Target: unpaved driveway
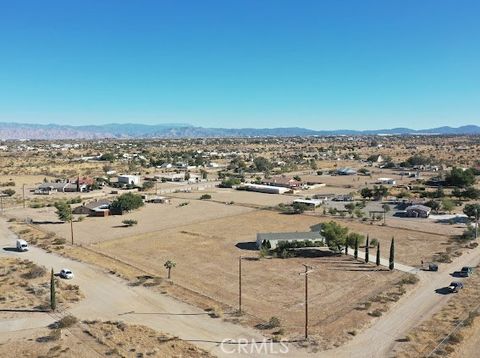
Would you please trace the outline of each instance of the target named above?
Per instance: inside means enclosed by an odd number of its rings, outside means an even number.
[[[398,301],[385,315],[375,321],[373,325],[358,335],[344,346],[325,354],[324,357],[333,357],[380,358],[394,356],[393,350],[398,343],[397,340],[405,337],[409,330],[417,325],[422,321],[430,317],[447,303],[451,295],[436,294],[435,290],[446,286],[452,281],[460,280],[457,278],[453,278],[450,274],[464,266],[476,266],[480,261],[480,246],[475,249],[469,251],[448,265],[440,265],[440,272],[422,272],[418,273],[420,281],[416,288]],[[468,279],[459,279],[465,281],[468,286]]]
[[[127,323],[143,324],[159,331],[171,334],[209,351],[214,355],[233,357],[246,354],[225,354],[219,342],[228,339],[235,341],[242,339],[250,341],[261,341],[265,338],[258,332],[252,329],[226,322],[221,319],[210,318],[204,311],[148,289],[140,286],[134,287],[128,286],[126,282],[95,267],[50,253],[35,247],[31,247],[29,252],[19,253],[12,251],[1,250],[0,255],[17,255],[33,261],[57,272],[64,267],[70,268],[76,275],[72,282],[79,285],[86,298],[74,305],[68,312],[82,319],[122,320]],[[16,236],[8,230],[6,221],[2,218],[0,222],[0,247],[14,247]],[[2,321],[0,325],[0,331],[16,330],[11,321]],[[289,356],[299,356],[308,355],[306,351],[298,351],[291,345]],[[225,345],[226,349],[231,352],[236,352],[235,345]],[[251,356],[265,356],[265,350],[259,354],[255,353]],[[281,351],[279,347],[272,349],[276,352]],[[36,319],[32,314],[31,319]]]

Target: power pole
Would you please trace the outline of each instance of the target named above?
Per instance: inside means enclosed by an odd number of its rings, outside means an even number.
[[[478,211],[478,207],[475,207],[475,239],[479,238],[478,237],[478,219],[479,221],[478,213],[479,215]]]
[[[24,183],[22,188],[23,190],[23,208],[27,207],[26,206],[25,197],[25,185]]]
[[[308,338],[308,274],[313,271],[313,267],[304,264],[305,271],[299,275],[304,275],[305,277],[305,318],[304,337],[306,341]]]
[[[70,220],[71,228],[71,243],[73,246],[74,242],[73,227],[73,219]]]
[[[239,256],[239,314],[242,314],[242,264],[242,258],[243,257]]]

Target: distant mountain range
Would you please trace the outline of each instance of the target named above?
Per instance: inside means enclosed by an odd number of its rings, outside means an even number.
[[[172,123],[155,125],[135,124],[114,124],[79,126],[48,124],[47,125],[14,123],[0,123],[0,140],[27,139],[40,139],[47,140],[70,139],[131,138],[186,138],[239,137],[262,137],[325,136],[346,135],[350,136],[367,135],[409,135],[413,134],[436,135],[480,134],[480,126],[474,125],[468,125],[455,128],[447,126],[420,130],[414,130],[407,128],[400,128],[373,130],[314,130],[296,127],[282,128],[240,128],[236,129],[226,128],[210,128],[196,127],[188,124]]]

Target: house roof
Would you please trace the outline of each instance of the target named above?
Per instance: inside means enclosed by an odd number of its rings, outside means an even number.
[[[83,206],[85,207],[94,210],[99,208],[103,206],[108,206],[112,203],[111,202],[110,200],[96,200],[98,201],[93,201],[88,203]]]
[[[281,233],[258,233],[256,238],[262,241],[264,240],[271,241],[304,240],[310,240],[314,241],[318,240],[322,240],[324,239],[320,232],[285,232]]]
[[[427,206],[423,205],[412,205],[408,207],[407,206],[406,210],[419,210],[429,212],[431,211],[431,208]]]
[[[288,185],[289,184],[301,184],[301,182],[292,178],[285,176],[276,176],[271,178],[262,180],[263,183],[272,183]]]
[[[64,182],[59,182],[61,183],[44,183],[40,184],[38,188],[41,189],[45,189],[52,188],[58,190],[62,190],[66,187],[68,183]]]

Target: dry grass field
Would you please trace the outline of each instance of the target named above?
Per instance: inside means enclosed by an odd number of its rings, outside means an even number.
[[[23,260],[15,258],[2,258],[0,261],[0,309],[9,310],[44,310],[49,309],[50,281],[50,275],[44,267],[39,266],[28,260]],[[63,309],[82,298],[82,294],[77,285],[66,283],[56,277],[56,297],[58,306]]]
[[[39,328],[2,334],[0,338],[0,357],[71,357],[88,358],[98,356],[137,358],[135,357],[149,357],[168,358],[172,357],[185,358],[191,358],[212,357],[208,353],[188,343],[146,327],[137,325],[128,325],[119,321],[115,322],[89,321],[79,322],[70,316],[60,320],[50,328]]]

